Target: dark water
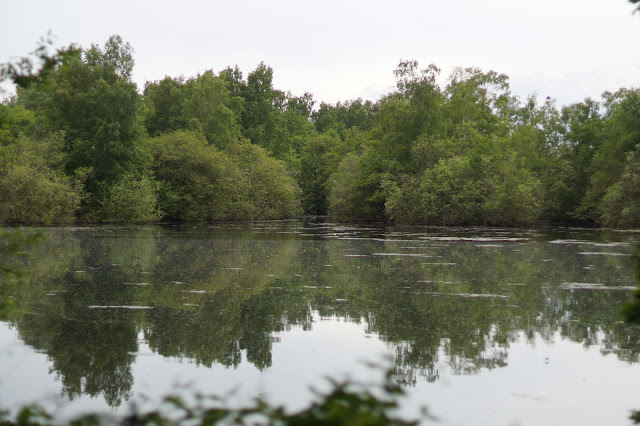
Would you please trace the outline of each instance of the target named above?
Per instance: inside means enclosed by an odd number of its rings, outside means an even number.
[[[406,385],[409,397],[402,410],[412,416],[424,404],[441,424],[628,424],[629,409],[640,409],[637,387],[640,379],[640,329],[621,322],[620,309],[635,284],[630,253],[640,233],[577,229],[383,228],[339,225],[319,222],[270,222],[251,224],[44,229],[47,240],[34,249],[27,281],[19,288],[11,321],[0,323],[0,405],[7,408],[34,401],[44,402],[62,419],[87,410],[125,412],[133,401],[150,404],[168,393],[200,391],[228,396],[229,404],[243,404],[258,394],[292,409],[304,407],[312,397],[309,387],[326,388],[325,376],[375,382],[383,374],[364,365],[367,360],[393,367],[396,379]]]

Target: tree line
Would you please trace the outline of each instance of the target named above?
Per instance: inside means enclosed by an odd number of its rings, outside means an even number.
[[[626,88],[559,108],[549,96],[540,103],[535,94],[522,101],[511,93],[507,75],[475,68],[456,68],[444,85],[438,83],[440,71],[434,64],[422,69],[416,61],[401,61],[395,71],[396,87],[375,102],[359,99],[318,105],[310,93],[297,96],[273,87],[273,69],[262,62],[245,77],[236,66],[191,77],[170,77],[147,83],[140,93],[132,79],[133,49],[118,36],[111,36],[103,46],[68,47],[58,62],[36,77],[38,84],[21,88],[0,104],[0,223],[9,224],[245,220],[291,218],[301,214],[328,215],[340,221],[381,221],[434,225],[525,225],[539,222],[593,224],[617,227],[640,227],[640,89]]]

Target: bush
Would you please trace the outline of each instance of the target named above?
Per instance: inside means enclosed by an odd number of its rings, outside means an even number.
[[[245,141],[240,141],[229,147],[228,152],[230,157],[237,165],[247,179],[248,187],[245,194],[246,204],[251,210],[251,219],[279,219],[290,218],[301,214],[300,200],[300,191],[295,181],[288,173],[283,162],[269,156],[263,148]]]
[[[78,185],[69,178],[60,173],[55,172],[49,169],[40,169],[28,164],[10,164],[0,170],[0,194],[2,194],[2,201],[0,205],[0,223],[11,224],[61,224],[73,222],[82,198],[82,192]]]
[[[608,189],[600,207],[601,215],[601,221],[608,226],[624,228],[633,228],[640,227],[640,145],[638,145],[634,152],[628,154],[625,168],[620,180]]]
[[[336,146],[340,143],[334,136],[324,134],[312,139],[304,148],[300,160],[300,184],[302,192],[302,201],[305,213],[323,215],[327,214],[327,204],[329,179],[332,173],[336,170],[339,160]]]
[[[407,180],[403,185],[390,188],[386,206],[388,215],[397,222],[435,225],[458,225],[482,223],[483,219],[482,210],[483,187],[482,182],[474,179],[474,174],[468,158],[464,157],[452,157],[454,158],[440,160],[434,168],[426,170],[421,177]]]
[[[351,153],[346,155],[331,178],[329,184],[328,211],[329,215],[338,220],[347,221],[356,221],[373,222],[386,220],[384,207],[385,197],[382,186],[383,173],[379,169],[379,162],[373,149],[367,149],[361,154]]]
[[[131,174],[125,174],[117,183],[108,190],[107,198],[104,202],[100,211],[100,216],[103,222],[134,223],[141,223],[157,221],[161,218],[161,213],[158,209],[158,195],[159,183],[146,175],[138,176]]]
[[[502,158],[498,158],[486,181],[487,193],[483,207],[486,224],[502,226],[509,226],[525,224],[531,224],[537,220],[542,211],[540,199],[541,187],[539,180],[532,174],[518,163],[514,152],[505,152]]]
[[[253,213],[251,206],[246,204],[245,197],[249,187],[246,176],[226,154],[209,145],[201,134],[187,131],[177,131],[154,138],[147,139],[145,143],[153,157],[153,172],[160,185],[158,197],[159,209],[163,212],[166,219],[184,221],[237,220],[252,218]]]

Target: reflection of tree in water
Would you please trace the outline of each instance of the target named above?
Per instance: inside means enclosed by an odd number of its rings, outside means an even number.
[[[59,319],[53,320],[29,315],[20,323],[19,331],[26,344],[46,352],[52,363],[50,370],[62,383],[62,394],[72,399],[83,394],[94,396],[103,395],[109,405],[116,406],[129,398],[133,379],[130,366],[133,358],[128,351],[136,351],[135,329],[128,326],[127,318],[96,318],[91,322]],[[134,341],[129,340],[132,334]]]
[[[241,351],[245,351],[247,360],[261,370],[270,367],[272,363],[271,352],[274,332],[282,331],[290,326],[291,318],[283,313],[293,305],[283,305],[282,291],[274,290],[267,290],[262,293],[244,298],[237,292],[225,290],[207,298],[203,305],[193,310],[179,310],[160,307],[148,312],[145,332],[145,336],[151,349],[164,356],[184,357],[192,359],[198,364],[210,366],[214,363],[236,368],[241,362]]]
[[[630,279],[624,256],[602,256],[591,258],[578,254],[589,250],[579,246],[569,248],[543,242],[520,241],[516,243],[486,244],[459,242],[452,244],[431,244],[414,240],[413,244],[368,240],[360,245],[357,253],[404,253],[412,256],[373,256],[362,258],[344,256],[346,247],[334,242],[335,252],[329,263],[351,262],[357,268],[340,268],[346,271],[358,271],[346,278],[345,283],[359,282],[362,292],[354,304],[362,304],[357,310],[367,309],[368,330],[377,334],[396,351],[396,375],[401,382],[411,384],[420,375],[431,381],[438,378],[437,363],[444,360],[454,374],[466,374],[507,365],[509,345],[524,335],[533,343],[537,335],[551,342],[557,332],[573,341],[600,345],[603,352],[614,352],[621,360],[636,361],[640,346],[638,329],[620,322],[620,305],[629,295],[624,291],[567,291],[559,284],[572,281],[612,283],[618,285],[628,285]],[[401,245],[409,245],[421,250],[402,250]],[[417,252],[426,255],[422,261],[415,261]],[[481,295],[486,297],[464,297],[469,295]],[[436,265],[441,262],[450,266]]]
[[[437,363],[444,358],[454,374],[472,374],[483,368],[493,368],[505,366],[508,353],[508,344],[512,339],[509,330],[495,325],[503,306],[490,299],[463,299],[453,296],[421,296],[396,291],[383,294],[385,302],[383,307],[372,305],[372,315],[376,317],[376,332],[396,350],[396,374],[406,383],[415,383],[416,375],[423,376],[430,382],[438,378]]]
[[[134,357],[129,353],[137,351],[137,332],[136,321],[141,312],[117,309],[94,309],[89,306],[119,306],[138,305],[140,301],[136,290],[133,286],[125,285],[132,278],[131,273],[121,265],[113,263],[113,251],[119,251],[119,255],[124,255],[121,244],[113,244],[114,240],[105,240],[93,238],[80,238],[78,251],[75,256],[68,258],[68,270],[60,277],[51,281],[57,290],[49,305],[39,308],[45,311],[26,315],[18,324],[18,330],[26,343],[46,352],[52,363],[50,371],[55,373],[62,383],[62,394],[72,399],[83,394],[94,396],[102,395],[110,406],[117,406],[130,397],[133,380],[131,367]],[[41,287],[33,286],[40,289],[40,294],[32,302],[38,305],[45,291]],[[58,254],[63,258],[68,254],[63,251]]]
[[[444,363],[456,374],[472,374],[480,370],[507,366],[510,344],[525,337],[533,344],[539,338],[552,342],[557,335],[588,346],[598,345],[603,353],[615,353],[620,359],[636,363],[640,349],[638,328],[620,323],[619,307],[629,294],[623,291],[570,290],[561,285],[566,282],[597,282],[627,285],[633,282],[624,257],[578,255],[585,248],[545,243],[544,239],[486,244],[467,241],[452,242],[413,240],[399,242],[379,234],[367,239],[301,238],[289,233],[293,225],[272,225],[273,229],[178,227],[77,236],[75,252],[68,256],[66,272],[57,264],[42,269],[38,276],[48,289],[58,288],[57,296],[43,299],[44,290],[34,284],[25,286],[25,317],[17,322],[22,338],[29,344],[46,352],[63,384],[63,392],[71,397],[81,394],[102,395],[114,406],[128,397],[132,384],[131,365],[138,331],[142,330],[151,349],[161,355],[191,359],[198,364],[237,367],[243,358],[261,370],[272,366],[273,334],[296,327],[311,331],[316,314],[361,323],[367,334],[375,334],[395,352],[397,381],[410,385],[419,380],[436,381],[439,376],[438,365]],[[86,309],[92,305],[153,305],[151,310]],[[377,256],[373,253],[424,254],[420,256]]]
[[[250,230],[241,228],[230,234],[227,228],[208,230],[208,238],[199,237],[178,241],[165,240],[162,244],[164,260],[154,273],[155,309],[147,313],[145,336],[152,350],[164,356],[186,357],[208,367],[215,363],[236,368],[242,360],[241,351],[245,351],[247,360],[260,369],[271,367],[272,333],[284,330],[290,317],[285,312],[295,310],[286,294],[272,287],[279,283],[282,275],[296,255],[299,241],[290,235],[274,234],[269,238],[261,238]]]
[[[367,312],[362,318],[366,321],[368,333],[376,333],[396,351],[396,379],[403,383],[414,384],[418,375],[431,382],[438,378],[437,363],[442,356],[448,357],[449,365],[458,373],[468,373],[484,367],[491,368],[505,364],[506,350],[496,348],[504,338],[500,329],[495,329],[492,319],[502,311],[505,304],[493,299],[472,300],[431,294],[437,292],[436,284],[416,282],[425,281],[425,267],[413,257],[391,256],[349,257],[344,255],[348,249],[344,242],[333,242],[334,250],[328,263],[339,265],[342,272],[347,271],[346,275],[334,277],[337,291],[344,291],[351,302],[346,306],[354,306],[349,316],[357,318],[359,312]],[[398,247],[385,247],[383,242],[369,241],[361,244],[356,253],[398,253]],[[430,277],[429,281],[449,281]],[[345,266],[347,262],[356,263],[355,267]],[[490,311],[497,311],[491,316]]]
[[[560,320],[558,326],[561,336],[582,344],[586,349],[593,346],[600,347],[602,354],[615,354],[620,360],[628,362],[640,362],[640,327],[622,321],[620,306],[630,298],[628,292],[620,291],[591,291],[583,289],[577,289],[563,292],[557,296],[562,302],[565,314]]]
[[[62,393],[70,398],[84,394],[95,396],[102,394],[109,405],[116,406],[129,398],[133,380],[131,365],[133,358],[129,353],[137,350],[135,326],[127,312],[110,312],[109,315],[101,315],[92,321],[83,319],[81,324],[74,324],[70,321],[65,321],[58,330],[58,334],[51,347],[47,349],[49,358],[54,362],[51,368],[61,380],[63,386]]]
[[[237,323],[234,318],[214,303],[207,303],[200,311],[178,310],[162,307],[157,307],[148,313],[145,325],[145,337],[151,349],[166,357],[186,357],[192,359],[197,363],[207,366],[217,363],[227,366],[235,366],[239,365],[241,358],[236,336],[234,332],[237,327]]]

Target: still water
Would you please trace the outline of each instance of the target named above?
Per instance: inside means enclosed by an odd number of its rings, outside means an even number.
[[[292,410],[303,408],[314,397],[311,388],[327,389],[326,376],[374,384],[384,372],[367,366],[370,361],[394,370],[394,376],[409,392],[401,410],[411,418],[424,406],[443,425],[627,424],[630,409],[640,409],[640,328],[622,323],[619,309],[635,284],[631,253],[640,233],[581,229],[416,228],[347,226],[323,222],[265,222],[236,224],[42,229],[47,239],[32,250],[28,275],[17,291],[10,320],[0,323],[0,406],[10,408],[36,401],[49,407],[62,420],[90,410],[125,414],[133,402],[143,407],[168,394],[201,392],[225,396],[230,405],[243,405],[258,395]]]

